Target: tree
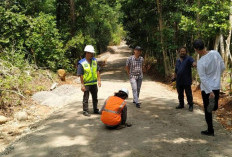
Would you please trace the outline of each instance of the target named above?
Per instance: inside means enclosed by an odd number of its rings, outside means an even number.
[[[169,74],[169,67],[167,67],[171,64],[167,63],[170,61],[167,58],[167,54],[166,49],[164,45],[163,32],[163,23],[162,10],[162,6],[160,2],[162,0],[156,0],[157,4],[158,13],[159,17],[159,26],[160,36],[160,40],[162,51],[164,63],[164,69],[166,78],[168,75],[169,77],[170,72]]]

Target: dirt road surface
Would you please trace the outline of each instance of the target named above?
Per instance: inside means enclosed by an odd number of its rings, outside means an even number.
[[[6,149],[1,156],[14,157],[221,157],[232,156],[232,135],[223,129],[221,125],[215,121],[215,137],[201,136],[200,131],[205,130],[206,126],[203,113],[200,108],[195,106],[194,112],[189,112],[186,108],[182,110],[176,110],[174,107],[178,105],[177,94],[169,90],[163,85],[152,80],[145,76],[142,86],[141,95],[142,108],[137,109],[132,102],[132,94],[130,84],[124,68],[126,59],[130,54],[130,50],[125,44],[114,48],[117,52],[108,55],[107,65],[102,72],[102,86],[99,90],[99,108],[103,105],[104,100],[122,87],[128,88],[130,91],[128,102],[128,121],[132,123],[132,127],[119,130],[112,130],[106,129],[100,120],[100,116],[91,114],[91,117],[84,117],[82,114],[82,91],[77,96],[79,101],[67,105],[57,111],[47,119],[33,126],[33,132],[21,138]],[[90,110],[92,113],[92,105],[90,100]]]

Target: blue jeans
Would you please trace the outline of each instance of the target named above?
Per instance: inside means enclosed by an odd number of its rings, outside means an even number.
[[[141,78],[137,78],[137,79],[132,77],[131,79],[130,77],[131,88],[132,86],[133,98],[133,102],[137,103],[135,104],[139,103],[139,96],[142,83],[142,79]]]

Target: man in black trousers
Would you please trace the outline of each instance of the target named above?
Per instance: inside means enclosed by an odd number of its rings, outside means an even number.
[[[218,51],[214,50],[207,51],[206,49],[203,41],[199,39],[198,39],[193,42],[193,46],[195,50],[201,57],[197,64],[197,69],[201,82],[201,90],[204,107],[205,115],[205,119],[208,126],[208,129],[204,131],[201,131],[201,134],[204,135],[210,136],[214,136],[214,132],[212,116],[212,111],[216,111],[218,108],[218,104],[220,89],[221,76],[225,68],[224,62]]]
[[[192,70],[191,68],[196,65],[193,58],[192,57],[187,55],[187,48],[185,47],[181,47],[179,50],[179,57],[176,62],[175,72],[173,81],[176,80],[176,86],[178,94],[179,104],[176,108],[176,109],[180,109],[184,108],[184,91],[185,91],[189,107],[189,111],[193,112],[193,100],[191,87],[192,83]]]

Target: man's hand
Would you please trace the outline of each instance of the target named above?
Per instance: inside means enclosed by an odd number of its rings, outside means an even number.
[[[213,92],[211,92],[209,96],[209,98],[214,98],[215,96]]]
[[[86,91],[85,85],[82,84],[81,87],[81,91],[84,92]]]
[[[193,67],[197,67],[197,63],[195,62],[193,62],[192,65]]]
[[[98,81],[98,86],[101,87],[101,81]]]

